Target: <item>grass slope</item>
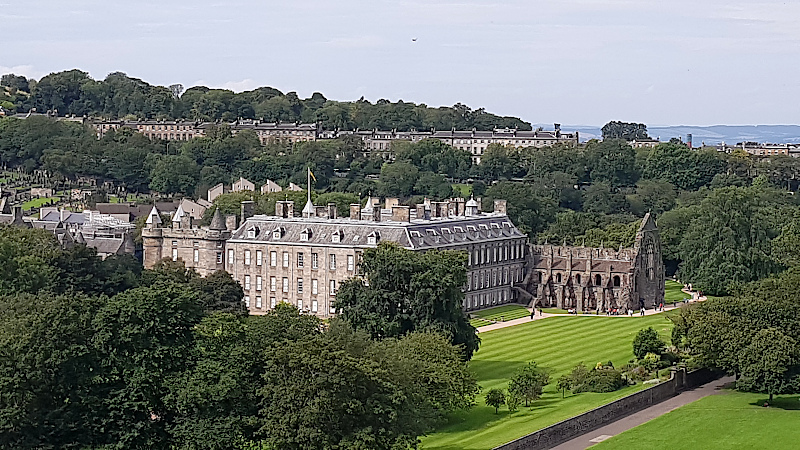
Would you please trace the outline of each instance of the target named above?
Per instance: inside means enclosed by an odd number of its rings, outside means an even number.
[[[683,285],[679,283],[672,280],[666,280],[665,285],[665,303],[673,303],[682,301],[685,299],[689,299],[691,296],[687,294],[682,291]]]
[[[706,397],[630,430],[592,447],[599,450],[646,448],[651,449],[694,449],[715,450],[768,448],[773,449],[797,449],[800,445],[800,395],[777,397],[770,408],[758,407],[769,397],[762,394],[731,392]]]
[[[633,358],[631,342],[638,330],[653,325],[667,341],[673,324],[662,314],[643,317],[588,317],[574,316],[552,317],[480,334],[482,343],[471,364],[484,393],[493,388],[506,389],[509,378],[517,369],[531,361],[551,370],[551,384],[546,387],[542,398],[534,403],[531,408],[523,408],[513,414],[504,409],[496,415],[494,409],[485,405],[483,394],[479,396],[478,404],[470,410],[453,414],[448,424],[422,441],[424,450],[488,449],[609,402],[641,389],[641,384],[608,394],[587,393],[568,396],[563,400],[555,388],[555,380],[581,362],[591,366],[601,361],[613,361],[615,365],[621,365]]]

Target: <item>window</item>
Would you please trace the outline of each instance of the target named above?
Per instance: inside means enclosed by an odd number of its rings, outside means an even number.
[[[595,276],[595,285],[598,286],[602,285],[602,280],[601,275],[597,274]]]
[[[263,287],[263,281],[262,276],[256,276],[256,289],[257,291],[261,291]]]
[[[281,237],[281,231],[278,229],[277,229],[273,231],[273,239],[280,239]]]
[[[250,275],[245,275],[244,280],[244,288],[245,290],[249,290],[251,287],[251,279]]]
[[[303,292],[303,280],[302,278],[298,278],[297,281],[297,292],[298,294],[302,294]]]
[[[300,241],[308,241],[312,234],[311,230],[309,228],[305,228],[307,229],[302,230],[300,236]]]
[[[275,277],[270,277],[270,291],[275,292],[277,288],[276,279]]]
[[[260,296],[256,296],[256,308],[261,309],[262,307],[262,297]]]
[[[302,299],[299,299],[297,302],[297,306],[298,310],[302,311],[303,307],[303,303]]]
[[[287,277],[283,277],[282,280],[282,292],[287,293],[289,292],[289,278]]]
[[[333,243],[337,243],[341,242],[341,236],[340,232],[334,232],[331,236],[331,242]]]
[[[275,251],[271,251],[270,254],[270,265],[273,267],[277,266],[277,252]]]
[[[177,261],[178,257],[178,250],[177,248],[173,248],[172,251],[172,259],[173,261]]]
[[[251,252],[249,249],[244,251],[244,264],[246,265],[250,265],[251,263]]]
[[[250,308],[250,296],[245,296],[244,299],[245,304],[248,309]]]
[[[276,306],[276,299],[275,297],[271,297],[270,300],[270,306],[273,310]]]
[[[177,240],[173,240],[172,242],[172,246],[176,246],[178,245],[178,241]]]
[[[576,280],[579,285],[581,282],[581,278],[580,274],[577,274],[576,276]]]
[[[198,249],[194,249],[193,252],[193,260],[195,263],[199,263],[199,251]]]
[[[353,270],[354,272],[355,259],[356,258],[352,255],[348,255],[347,258],[347,270],[352,272]]]
[[[217,264],[222,264],[223,262],[223,253],[221,252],[216,252],[216,260]]]
[[[316,253],[311,253],[311,263],[312,269],[317,269],[318,267],[318,254]]]
[[[234,262],[234,255],[235,253],[233,249],[229,249],[228,252],[228,262],[229,264],[233,264]]]
[[[304,266],[304,255],[302,252],[297,254],[297,267],[299,268],[303,268]]]
[[[621,283],[620,281],[621,281],[619,276],[614,276],[613,279],[613,283],[614,287],[620,287]]]
[[[329,257],[329,267],[331,270],[335,270],[336,268],[336,255],[334,254],[330,254]]]
[[[263,263],[263,251],[261,250],[257,250],[256,253],[256,264],[257,266],[261,266]]]
[[[329,294],[331,295],[335,295],[336,293],[336,281],[334,280],[330,280],[329,285]]]
[[[556,281],[557,283],[561,283],[562,281],[562,276],[560,273],[556,275]]]
[[[318,280],[316,279],[312,279],[312,294],[314,295],[318,294]]]
[[[374,231],[367,235],[367,241],[368,245],[376,245],[381,237],[377,231]]]
[[[315,313],[318,311],[318,303],[316,300],[312,300],[311,305],[311,311]]]
[[[289,266],[289,253],[287,252],[283,252],[283,266],[284,268],[288,268]]]

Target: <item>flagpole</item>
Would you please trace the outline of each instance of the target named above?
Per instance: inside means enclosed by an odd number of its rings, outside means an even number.
[[[310,195],[311,187],[311,174],[310,167],[307,167],[307,191],[308,201],[310,204],[311,200],[311,193]]]

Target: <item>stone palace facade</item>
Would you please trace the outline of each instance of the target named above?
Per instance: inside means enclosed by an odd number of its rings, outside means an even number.
[[[444,202],[430,202],[412,207],[397,204],[397,199],[388,199],[384,209],[370,198],[363,209],[359,203],[351,205],[349,217],[338,217],[335,205],[315,206],[309,202],[298,217],[292,201],[278,201],[274,216],[252,215],[253,202],[242,203],[242,222],[237,228],[234,216],[223,217],[217,210],[209,227],[196,227],[191,216],[177,212],[170,228],[162,225],[157,209],[153,210],[142,233],[145,267],[150,268],[161,259],[183,260],[185,264],[205,276],[217,270],[225,270],[243,285],[246,305],[252,314],[263,314],[282,302],[294,304],[302,311],[324,317],[336,314],[333,304],[340,283],[358,274],[358,264],[364,249],[373,248],[383,241],[393,241],[412,251],[425,251],[430,249],[461,250],[468,254],[468,282],[465,288],[465,310],[474,310],[518,301],[518,293],[512,286],[524,280],[528,238],[507,218],[505,201],[497,200],[491,213],[482,213],[477,200],[454,199]]]

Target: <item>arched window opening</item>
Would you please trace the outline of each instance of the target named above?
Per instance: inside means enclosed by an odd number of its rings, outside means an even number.
[[[615,287],[620,287],[621,283],[620,282],[620,277],[618,276],[614,276],[613,281],[614,288]]]

